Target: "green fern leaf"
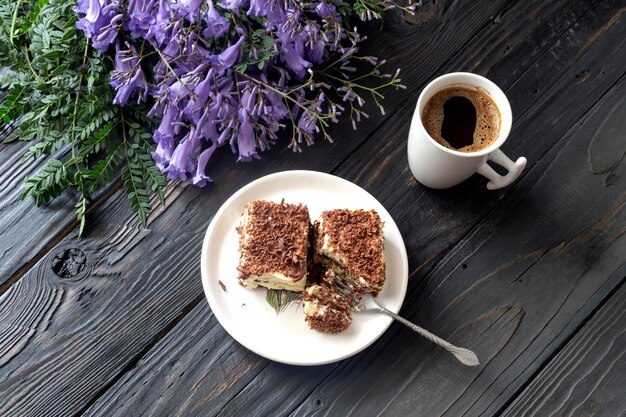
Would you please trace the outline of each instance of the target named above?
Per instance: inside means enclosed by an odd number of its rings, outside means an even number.
[[[15,120],[16,116],[19,115],[24,106],[23,103],[20,103],[20,99],[25,90],[25,87],[21,85],[17,85],[12,88],[4,99],[0,108],[0,122],[5,124],[9,124],[13,120]]]
[[[122,170],[122,177],[127,195],[131,203],[131,209],[139,216],[142,226],[146,228],[147,218],[151,210],[151,205],[149,195],[142,178],[142,172],[140,167],[140,163],[136,154],[129,152],[127,156],[128,165]]]
[[[122,163],[122,159],[121,144],[110,148],[105,156],[94,164],[86,173],[87,191],[92,192],[94,191],[100,186],[104,185],[114,177]]]
[[[118,123],[117,121],[110,121],[91,134],[89,138],[82,142],[81,147],[78,154],[78,159],[83,159],[91,154],[99,152],[115,130],[114,130]]]
[[[56,159],[49,159],[39,171],[32,178],[27,178],[24,183],[24,190],[20,198],[23,200],[31,196],[35,199],[36,205],[40,207],[60,195],[69,182],[68,172],[64,164],[60,161]]]

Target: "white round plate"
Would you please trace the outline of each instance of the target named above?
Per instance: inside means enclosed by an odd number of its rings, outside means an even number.
[[[382,314],[367,311],[353,314],[353,322],[349,329],[337,335],[326,334],[310,329],[305,321],[301,302],[294,302],[278,315],[265,299],[266,290],[260,287],[253,290],[243,288],[237,281],[237,269],[239,257],[237,228],[245,203],[258,199],[280,202],[283,198],[287,203],[302,203],[308,206],[312,220],[316,219],[322,211],[340,208],[376,210],[384,222],[385,252],[387,264],[387,280],[377,299],[379,303],[394,312],[398,312],[405,297],[408,278],[408,261],[403,239],[395,223],[387,211],[372,195],[353,183],[332,175],[311,171],[285,171],[260,178],[241,188],[224,203],[208,226],[202,249],[201,268],[204,291],[212,311],[225,330],[240,343],[257,354],[278,362],[297,365],[316,365],[334,362],[348,357],[362,350],[378,339],[391,323],[392,319]],[[219,280],[225,285],[226,290],[222,290]]]

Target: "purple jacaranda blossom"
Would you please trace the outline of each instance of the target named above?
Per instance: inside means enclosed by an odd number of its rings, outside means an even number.
[[[205,105],[213,93],[214,95],[214,69],[211,68],[203,80],[197,84],[197,80],[190,81],[186,81],[186,78],[191,76],[188,73],[182,80],[190,89],[192,93],[183,111],[183,114],[187,120],[192,122],[199,127],[202,119],[201,114],[205,113]],[[201,66],[197,68],[203,68]]]
[[[196,133],[196,129],[192,127],[184,138],[183,138],[174,151],[169,162],[169,164],[164,170],[170,180],[178,179],[182,181],[187,180],[187,174],[194,171],[193,156],[198,152],[200,147],[199,138]]]
[[[210,68],[204,80],[200,82],[197,86],[194,91],[195,95],[193,102],[193,106],[198,109],[205,105],[209,98],[211,91],[212,87],[214,87],[214,69]]]
[[[220,146],[226,143],[227,143],[229,137],[235,124],[235,120],[233,117],[223,129],[217,141],[218,146]]]
[[[199,134],[201,137],[215,141],[217,141],[219,136],[216,125],[214,122],[217,118],[218,109],[215,105],[204,109],[204,111],[197,123]]]
[[[158,10],[155,16],[155,20],[148,30],[148,32],[145,37],[145,39],[155,38],[159,45],[163,43],[167,35],[167,29],[169,25],[170,17],[169,1],[165,0],[159,0]]]
[[[277,123],[281,119],[282,119],[288,115],[289,111],[284,102],[284,98],[275,90],[279,91],[285,87],[287,73],[281,69],[277,71],[280,73],[280,78],[273,87],[273,89],[264,89],[263,94],[269,105],[267,110],[263,116],[264,119],[271,123],[270,120],[275,119]],[[261,81],[266,84],[270,84],[265,74],[260,74]]]
[[[236,137],[239,156],[237,160],[239,162],[248,162],[253,159],[259,159],[255,144],[256,140],[254,129],[247,111],[244,109],[240,109],[240,121]]]
[[[306,73],[306,69],[312,67],[311,63],[304,59],[305,48],[304,47],[304,42],[299,38],[294,38],[287,33],[281,33],[279,39],[282,45],[280,49],[281,53],[280,55],[285,63],[296,75],[300,80]]]
[[[342,21],[341,16],[334,4],[327,2],[323,0],[316,5],[315,10],[318,15],[322,18],[328,20],[334,20],[337,24],[341,24]]]
[[[307,48],[306,55],[306,59],[310,62],[314,64],[318,64],[323,61],[326,44],[323,40],[318,40],[320,41],[315,42]]]
[[[287,16],[283,7],[282,2],[278,1],[270,1],[268,6],[269,6],[266,14],[267,22],[267,27],[272,27],[284,24],[287,18]]]
[[[152,157],[155,162],[155,165],[163,172],[172,157],[172,153],[174,148],[174,136],[163,136],[157,146],[156,150],[152,153]]]
[[[291,149],[300,150],[300,143],[311,144],[322,120],[336,121],[343,108],[325,98],[322,91],[332,91],[311,68],[325,62],[330,56],[339,56],[334,73],[349,78],[360,39],[357,32],[346,27],[344,18],[338,11],[341,0],[137,0],[76,0],[80,19],[77,24],[91,41],[93,47],[114,57],[111,44],[115,45],[115,69],[112,73],[111,84],[116,89],[114,103],[123,106],[135,101],[153,100],[148,116],[161,120],[152,135],[157,148],[152,154],[157,167],[171,179],[180,179],[201,187],[212,180],[205,171],[217,148],[228,143],[240,162],[253,160],[277,142],[279,130],[287,127],[291,132],[291,122],[295,123],[295,137],[291,139]],[[357,100],[352,88],[337,91],[350,101]],[[302,84],[307,72],[311,73],[313,84]]]
[[[107,16],[102,14],[102,7],[99,0],[84,0],[78,4],[76,12],[86,13],[85,16],[77,21],[77,27],[82,30],[87,38],[93,38],[100,30],[103,27],[108,24]],[[85,9],[85,4],[88,7]]]
[[[289,114],[289,110],[284,103],[284,98],[277,93],[270,90],[265,92],[265,97],[269,102],[271,106],[269,110],[273,116],[275,116],[279,119],[281,119]]]
[[[173,123],[177,117],[177,110],[174,105],[170,105],[165,112],[162,117],[161,122],[158,128],[153,135],[153,139],[157,144],[164,140],[173,139],[175,134],[176,127]]]
[[[213,142],[210,147],[201,152],[198,158],[197,163],[196,171],[191,180],[193,185],[200,187],[204,187],[207,182],[212,182],[213,180],[205,173],[207,164],[209,160],[217,148],[218,144],[215,142]]]
[[[260,17],[267,15],[269,7],[269,3],[274,3],[274,0],[250,0],[250,5],[247,14]]]
[[[247,4],[248,0],[222,0],[220,4],[221,7],[225,9],[230,10],[236,13],[238,13],[241,8],[245,8]]]
[[[233,66],[239,55],[241,45],[246,37],[242,34],[237,42],[227,48],[221,53],[217,56],[218,60],[224,68],[229,68]]]
[[[207,27],[203,30],[202,35],[208,38],[220,38],[224,36],[228,31],[229,25],[226,19],[222,16],[219,13],[215,8],[212,0],[207,0],[208,8],[206,19],[206,23]]]
[[[77,0],[77,5],[72,8],[73,11],[80,14],[86,14],[90,4],[90,0]]]
[[[97,34],[97,36],[92,37],[92,44],[95,48],[101,52],[106,52],[110,45],[115,42],[117,38],[122,24],[124,20],[124,16],[121,14],[115,14],[110,20],[108,24],[100,29]],[[110,8],[110,4],[103,9],[103,14],[107,8],[111,9],[111,13],[115,11]]]
[[[180,0],[178,4],[178,16],[183,17],[193,23],[197,23],[199,18],[200,8],[200,4],[201,6],[203,0]]]
[[[155,23],[156,19],[153,13],[153,9],[155,4],[155,0],[130,0],[127,7],[129,19],[127,23],[129,29],[132,37],[135,38],[143,37],[154,23]]]
[[[144,75],[139,64],[139,58],[136,51],[132,45],[128,45],[130,49],[122,51],[118,42],[116,45],[115,69],[112,74],[110,85],[116,89],[116,94],[113,103],[124,107],[128,102],[131,95],[138,94],[138,103],[145,102],[147,98],[148,88]]]

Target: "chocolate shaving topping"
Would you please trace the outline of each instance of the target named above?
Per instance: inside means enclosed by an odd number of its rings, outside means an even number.
[[[295,282],[302,278],[306,274],[310,220],[307,206],[300,204],[287,204],[283,200],[280,204],[261,200],[255,200],[246,205],[244,214],[247,218],[247,223],[238,229],[240,236],[240,250],[239,279],[243,280],[252,275],[259,276],[270,272],[279,273],[291,279]]]
[[[218,280],[218,283],[224,292],[227,292],[227,289],[224,283],[220,280]]]
[[[383,256],[384,242],[382,235],[382,228],[383,224],[378,214],[374,211],[338,209],[321,213],[323,230],[318,231],[316,246],[318,250],[323,244],[324,235],[328,236],[329,244],[343,260],[343,267],[347,276],[355,280],[361,277],[367,282],[373,293],[382,287],[385,281],[385,261]]]

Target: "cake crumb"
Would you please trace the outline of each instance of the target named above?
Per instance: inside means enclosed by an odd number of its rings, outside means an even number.
[[[218,282],[220,286],[224,292],[227,292],[227,289],[224,283],[220,280],[218,280]]]

